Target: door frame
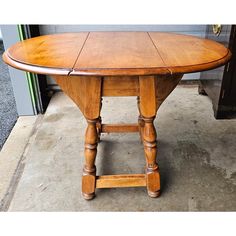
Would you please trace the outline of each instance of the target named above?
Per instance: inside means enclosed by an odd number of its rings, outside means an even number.
[[[8,67],[9,73],[13,89],[16,105],[17,111],[19,116],[31,115],[35,115],[39,113],[43,113],[44,109],[43,110],[41,95],[37,75],[32,73],[22,71],[9,66]],[[5,50],[14,44],[27,38],[31,37],[29,29],[29,26],[25,25],[0,25],[2,36],[4,46]]]

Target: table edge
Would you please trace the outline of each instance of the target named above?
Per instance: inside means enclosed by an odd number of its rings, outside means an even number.
[[[36,65],[32,65],[20,62],[13,59],[8,53],[8,51],[5,51],[2,56],[4,62],[9,65],[17,69],[22,70],[28,72],[39,74],[52,75],[68,75],[72,70],[72,68],[64,69],[66,68],[58,68],[44,67],[40,67]]]
[[[176,74],[180,73],[183,74],[199,72],[214,69],[218,67],[222,66],[227,63],[231,59],[232,54],[228,48],[227,50],[227,54],[223,57],[217,60],[205,63],[192,65],[180,66],[173,66],[175,67],[167,66],[161,67],[139,68],[55,68],[42,66],[32,65],[18,61],[11,57],[7,49],[4,53],[2,57],[5,63],[17,69],[34,73],[38,74],[55,75],[68,75],[85,76],[83,75],[90,76],[123,76],[127,75],[127,76],[150,75],[156,75],[160,74],[161,75]]]

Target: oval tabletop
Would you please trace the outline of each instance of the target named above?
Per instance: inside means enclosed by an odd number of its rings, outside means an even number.
[[[41,74],[62,75],[95,75],[99,76],[120,75],[149,75],[168,74],[197,72],[215,68],[223,65],[231,58],[231,52],[221,44],[211,40],[179,34],[155,32],[83,32],[81,33],[71,33],[48,35],[36,37],[19,42],[7,49],[3,56],[4,61],[8,64],[16,68],[23,70]]]

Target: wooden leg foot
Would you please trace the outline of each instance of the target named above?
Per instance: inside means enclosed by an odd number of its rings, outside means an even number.
[[[160,190],[155,192],[148,191],[148,195],[152,198],[156,198],[160,196]]]
[[[83,198],[86,200],[91,200],[95,197],[95,193],[88,194],[84,193],[82,193]]]

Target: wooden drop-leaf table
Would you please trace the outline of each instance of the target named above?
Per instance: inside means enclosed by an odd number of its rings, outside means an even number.
[[[88,124],[85,136],[85,164],[83,169],[82,186],[82,193],[85,199],[92,199],[95,195],[95,188],[130,187],[147,186],[148,196],[157,197],[160,193],[160,176],[156,159],[157,150],[156,133],[153,122],[158,109],[162,103],[177,85],[185,73],[197,72],[214,68],[224,65],[231,57],[230,51],[222,45],[213,41],[185,35],[155,32],[83,32],[79,33],[72,33],[48,35],[28,39],[18,43],[7,49],[3,56],[4,61],[11,66],[22,70],[40,74],[52,75],[61,88],[77,105],[86,119]],[[100,134],[104,132],[139,132],[143,143],[146,161],[145,174],[113,175],[96,176],[96,170],[95,161]],[[137,96],[139,115],[135,124],[103,124],[100,115],[103,96]]]

